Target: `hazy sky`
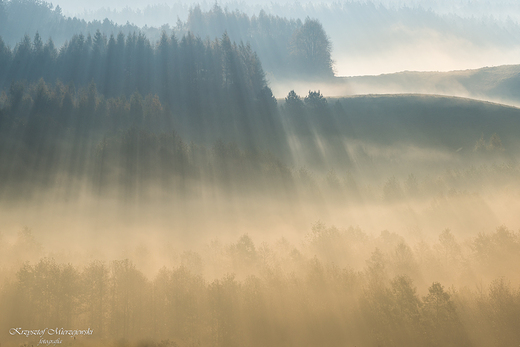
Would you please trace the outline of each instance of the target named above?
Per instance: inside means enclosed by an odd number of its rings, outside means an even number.
[[[165,4],[171,6],[188,5],[197,3],[211,5],[216,2],[222,5],[229,5],[230,8],[237,4],[258,5],[269,6],[274,4],[287,3],[296,3],[317,5],[321,3],[326,3],[359,2],[363,3],[372,2],[375,4],[382,4],[389,7],[402,6],[430,8],[435,11],[441,13],[454,13],[471,16],[476,15],[483,15],[487,16],[492,15],[496,17],[506,17],[511,14],[510,8],[514,7],[518,7],[518,2],[510,0],[498,0],[494,1],[482,0],[467,1],[459,0],[402,0],[348,1],[327,0],[319,1],[307,1],[281,0],[277,1],[267,0],[257,0],[217,1],[205,0],[201,1],[193,0],[104,0],[77,1],[73,0],[60,0],[52,2],[55,5],[60,5],[66,14],[73,15],[81,13],[85,11],[93,11],[101,8],[122,9],[126,7],[135,8],[144,8],[150,5]],[[490,13],[490,6],[494,8]]]

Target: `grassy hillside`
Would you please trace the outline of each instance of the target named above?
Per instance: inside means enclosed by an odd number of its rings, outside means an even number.
[[[356,137],[368,139],[384,144],[395,142],[400,142],[435,145],[457,149],[464,146],[472,145],[482,134],[489,137],[493,132],[501,135],[502,140],[508,144],[516,145],[517,132],[520,127],[520,109],[493,103],[463,98],[426,95],[408,95],[369,95],[338,99],[345,110],[352,126]]]
[[[481,165],[482,161],[513,160],[518,156],[519,144],[517,137],[520,126],[520,109],[509,106],[464,98],[433,95],[401,94],[403,95],[367,95],[328,99],[328,107],[321,110],[307,107],[306,112],[292,113],[286,102],[282,107],[285,111],[285,132],[288,139],[293,139],[293,153],[299,165],[309,165],[314,169],[360,169],[360,162],[371,163],[363,169],[372,172],[377,168],[385,172],[394,169],[412,168],[416,171],[426,168],[444,169],[448,166],[471,165]],[[492,137],[496,143],[491,145]]]
[[[421,93],[463,96],[518,105],[520,100],[520,65],[506,65],[495,67],[486,67],[474,70],[465,70],[445,72],[415,72],[407,71],[391,74],[386,74],[377,76],[339,77],[335,86],[341,85],[348,86],[351,93],[358,94],[381,93]]]

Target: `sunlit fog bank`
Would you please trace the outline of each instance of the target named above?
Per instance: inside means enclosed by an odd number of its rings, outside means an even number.
[[[6,183],[2,187],[2,216],[6,240],[16,240],[16,234],[26,226],[47,251],[36,256],[34,260],[45,254],[67,261],[130,258],[147,274],[154,274],[169,256],[167,245],[178,250],[198,250],[212,240],[229,242],[246,233],[260,242],[272,242],[282,236],[297,244],[317,221],[344,228],[359,227],[371,237],[386,229],[415,242],[434,240],[439,231],[448,228],[457,236],[468,237],[505,225],[514,230],[520,226],[516,202],[520,195],[518,162],[520,149],[517,133],[520,112],[517,108],[465,99],[435,96],[405,95],[367,96],[325,99],[319,91],[300,94],[293,91],[268,110],[249,104],[250,112],[263,115],[263,122],[240,119],[229,99],[227,118],[220,117],[235,128],[212,126],[213,132],[187,121],[188,114],[172,113],[159,100],[134,93],[130,98],[104,98],[93,86],[76,92],[59,84],[52,86],[41,81],[36,84],[14,86],[4,101],[1,175]],[[157,254],[142,264],[135,258],[138,248]],[[215,122],[216,111],[207,109],[201,124]],[[34,113],[41,100],[46,100],[47,108]],[[244,135],[254,123],[257,134]],[[83,117],[88,109],[93,121],[89,123]],[[25,106],[16,103],[25,99]]]

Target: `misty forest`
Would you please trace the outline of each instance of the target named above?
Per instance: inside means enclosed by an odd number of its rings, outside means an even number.
[[[228,347],[251,346],[520,346],[520,30],[520,6],[514,1],[423,1],[267,2],[262,0],[217,2],[90,1],[0,0],[0,346]]]

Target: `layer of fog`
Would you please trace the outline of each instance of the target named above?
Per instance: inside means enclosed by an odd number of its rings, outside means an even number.
[[[27,182],[4,186],[0,198],[2,232],[9,240],[24,226],[31,228],[39,241],[58,258],[106,259],[123,258],[141,245],[149,250],[163,249],[165,245],[181,249],[198,249],[214,238],[228,243],[246,232],[259,242],[277,240],[281,235],[292,241],[301,239],[317,220],[341,227],[358,226],[373,236],[386,229],[407,236],[408,231],[422,231],[413,237],[429,239],[448,227],[456,234],[467,237],[494,229],[503,224],[515,230],[520,228],[520,217],[516,212],[520,195],[520,145],[517,132],[520,122],[519,109],[464,99],[420,96],[368,96],[326,100],[319,98],[305,100],[305,93],[301,93],[300,106],[279,101],[279,129],[255,127],[260,134],[269,134],[255,140],[256,149],[246,147],[230,134],[224,140],[231,143],[201,144],[186,138],[187,128],[176,128],[184,142],[178,148],[186,153],[187,167],[163,166],[165,159],[145,149],[151,137],[142,136],[143,141],[131,151],[117,146],[119,137],[103,140],[109,170],[95,164],[100,157],[83,156],[82,169],[86,174],[71,174],[72,156],[61,152],[62,163],[55,164],[55,170],[64,167],[64,174],[54,173],[42,184]],[[133,169],[125,165],[127,158],[141,166]],[[139,160],[139,151],[150,153],[149,160]],[[162,265],[162,256],[150,266],[154,270]],[[100,148],[98,140],[86,147]],[[123,137],[132,134],[121,129]],[[276,133],[285,140],[276,141]],[[280,142],[279,148],[268,146]]]
[[[120,13],[130,10],[137,10],[135,18],[147,25],[163,25],[162,18],[153,17],[149,11],[154,8],[160,7],[181,8],[188,8],[198,3],[203,8],[209,8],[215,4],[210,1],[178,1],[171,3],[159,0],[131,0],[127,1],[113,0],[104,1],[96,0],[85,2],[80,2],[68,0],[62,0],[53,4],[61,6],[65,14],[82,18],[103,19],[106,14],[111,12],[114,17],[110,20],[116,20]],[[501,20],[510,20],[517,21],[520,17],[520,6],[516,1],[504,0],[490,2],[482,0],[468,2],[464,1],[439,0],[435,1],[425,0],[380,0],[367,3],[377,6],[384,6],[390,8],[408,7],[413,8],[422,8],[443,15],[455,15],[463,17],[490,17]],[[245,1],[230,1],[218,2],[221,7],[232,9],[238,9],[252,15],[260,9],[276,11],[282,14],[281,9],[287,5],[305,7],[309,8],[323,6],[329,6],[339,2],[329,0],[312,2],[280,1],[275,2],[264,0],[249,0]],[[179,13],[179,17],[183,20],[184,13]],[[361,4],[366,4],[366,1],[357,1]]]
[[[35,238],[46,251],[46,255],[63,263],[70,262],[83,265],[94,259],[107,261],[128,258],[135,262],[142,271],[152,276],[163,266],[175,266],[179,260],[178,256],[184,251],[202,252],[212,242],[230,243],[246,233],[259,244],[263,242],[274,243],[282,237],[298,245],[317,221],[343,228],[358,227],[372,237],[376,237],[384,230],[401,235],[408,243],[433,242],[441,231],[448,228],[458,237],[465,238],[473,237],[479,233],[489,233],[502,224],[517,231],[520,227],[520,216],[516,213],[520,187],[515,179],[518,168],[507,166],[510,160],[492,159],[465,162],[463,158],[471,155],[473,149],[452,151],[409,145],[388,146],[352,141],[345,142],[345,149],[350,161],[351,170],[341,169],[340,162],[346,160],[331,154],[330,148],[322,147],[324,158],[323,172],[299,167],[308,159],[301,155],[305,148],[299,148],[298,139],[288,140],[294,151],[300,154],[298,165],[291,169],[297,188],[286,196],[269,189],[262,192],[235,190],[206,182],[193,185],[188,196],[165,192],[163,188],[150,186],[147,199],[120,199],[116,196],[100,196],[94,193],[88,183],[77,181],[77,195],[64,198],[58,190],[34,190],[31,200],[1,202],[2,237],[4,242],[14,243],[18,232],[27,226],[31,229]],[[20,261],[30,260],[37,261],[42,255],[20,253]],[[362,265],[364,259],[355,259]]]
[[[187,251],[203,254],[210,244],[216,242],[226,244],[234,242],[242,235],[247,234],[258,244],[267,243],[272,244],[283,238],[295,245],[300,245],[317,221],[342,228],[357,227],[371,237],[376,237],[384,231],[397,234],[410,244],[424,242],[433,243],[441,231],[448,228],[459,238],[467,239],[494,231],[497,227],[504,225],[513,230],[520,229],[520,219],[516,211],[519,192],[517,186],[515,192],[497,192],[481,194],[462,193],[419,201],[411,200],[393,203],[332,203],[320,206],[303,202],[289,206],[275,201],[254,198],[236,198],[234,202],[220,201],[219,205],[206,206],[202,204],[176,210],[165,204],[150,204],[136,208],[128,208],[125,212],[106,201],[92,201],[80,204],[50,203],[43,205],[29,204],[17,209],[11,205],[2,207],[3,239],[4,244],[15,244],[18,232],[29,226],[35,239],[45,249],[44,253],[33,252],[29,249],[24,250],[4,263],[5,267],[17,266],[25,261],[36,262],[43,257],[53,258],[60,263],[71,263],[82,266],[94,260],[109,261],[120,259],[130,259],[147,275],[153,278],[159,269],[179,265],[179,255]],[[365,259],[351,259],[350,266],[363,266]],[[207,277],[214,278],[225,274],[207,272]]]

